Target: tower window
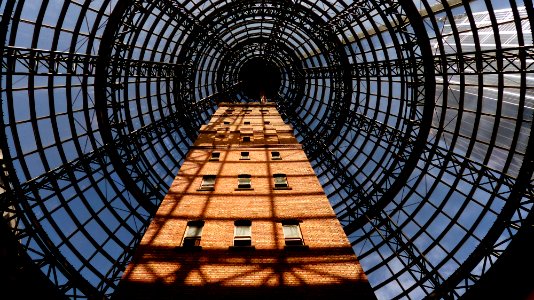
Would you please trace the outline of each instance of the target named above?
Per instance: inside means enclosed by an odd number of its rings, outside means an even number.
[[[249,136],[244,136],[242,140],[244,142],[250,142],[251,141],[251,137]]]
[[[201,237],[204,224],[204,221],[192,221],[188,222],[182,243],[182,247],[187,248],[191,248],[200,246]]]
[[[289,220],[291,221],[286,221],[282,222],[283,230],[285,241],[286,246],[300,246],[304,245],[302,236],[299,224],[299,222],[294,220]]]
[[[239,175],[238,176],[238,189],[250,189],[251,187],[251,175],[247,174],[241,174]]]
[[[229,121],[225,121],[224,124],[225,125],[229,125],[231,123]]]
[[[239,221],[235,221],[234,238],[234,246],[238,247],[241,246],[250,246],[252,245],[251,240],[251,221],[249,220],[237,220]]]
[[[204,175],[202,179],[202,182],[200,188],[202,190],[214,190],[215,181],[216,177],[215,175]]]
[[[275,174],[273,175],[274,179],[275,188],[287,188],[288,186],[287,178],[285,174]]]
[[[264,121],[265,126],[266,125],[269,125],[270,123],[270,121]]]
[[[220,152],[212,152],[211,155],[210,160],[213,161],[218,161],[220,158]]]
[[[241,152],[240,156],[240,160],[250,160],[249,152]]]
[[[272,151],[271,154],[271,159],[274,160],[280,160],[282,159],[280,155],[280,152],[276,151]]]
[[[250,121],[246,121],[245,120],[244,125],[249,125],[252,123]]]

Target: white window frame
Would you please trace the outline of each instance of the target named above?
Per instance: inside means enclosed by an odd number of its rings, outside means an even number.
[[[304,243],[300,226],[299,222],[291,220],[292,221],[286,221],[282,222],[282,228],[284,236],[286,246],[302,246],[305,244]]]
[[[239,220],[234,222],[234,238],[233,245],[234,247],[251,246],[252,244],[252,230],[251,221],[249,220]]]
[[[212,152],[210,158],[211,161],[219,161],[220,157],[220,154],[222,153],[218,152]]]
[[[274,187],[277,188],[285,188],[289,187],[287,178],[286,174],[283,174],[279,173],[277,174],[273,174],[274,182]]]
[[[184,234],[181,245],[185,248],[189,248],[198,247],[200,246],[201,239],[204,225],[204,221],[190,221],[187,225]]]
[[[238,184],[237,188],[240,189],[250,189],[252,188],[251,181],[251,175],[249,174],[239,174],[238,177]]]
[[[207,190],[213,190],[215,186],[216,176],[217,175],[204,175],[202,178],[200,189]]]
[[[240,160],[250,160],[250,153],[247,151],[244,151],[240,152]],[[247,155],[244,155],[245,154]]]

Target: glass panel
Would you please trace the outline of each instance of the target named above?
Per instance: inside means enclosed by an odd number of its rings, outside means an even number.
[[[286,187],[288,186],[287,181],[287,177],[284,175],[286,174],[275,174],[274,177],[275,187]]]
[[[275,184],[286,184],[286,178],[284,177],[275,177]]]
[[[202,233],[203,226],[192,225],[187,227],[185,235],[187,237],[200,237]]]
[[[247,225],[240,225],[235,227],[235,236],[238,237],[250,237],[251,235],[251,226]]]
[[[238,188],[250,188],[251,186],[251,179],[249,178],[238,178]]]
[[[283,229],[284,235],[286,239],[289,238],[291,239],[296,238],[300,239],[300,234],[299,225],[283,225]]]
[[[203,184],[201,185],[206,186],[214,186],[215,180],[215,176],[204,176],[203,180]]]

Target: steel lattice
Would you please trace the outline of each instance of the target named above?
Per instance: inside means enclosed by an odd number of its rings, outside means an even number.
[[[532,225],[534,197],[534,139],[531,134],[534,115],[534,51],[533,38],[534,10],[532,0],[517,1],[401,0],[316,1],[108,0],[64,0],[50,1],[0,0],[0,96],[3,119],[0,142],[0,193],[4,228],[10,232],[23,259],[41,270],[61,294],[79,299],[111,297],[125,267],[201,126],[210,118],[219,101],[254,102],[243,91],[239,76],[241,68],[253,59],[264,59],[281,70],[280,87],[273,99],[284,118],[293,126],[379,298],[460,298],[488,272],[518,234]]]

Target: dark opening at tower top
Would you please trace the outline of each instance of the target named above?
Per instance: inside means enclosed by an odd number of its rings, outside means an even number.
[[[278,92],[280,85],[281,77],[281,73],[278,67],[274,64],[262,58],[253,58],[245,63],[242,67],[239,74],[239,80],[242,81],[242,92],[249,98],[253,100],[259,100],[263,95],[268,98],[273,98]]]

